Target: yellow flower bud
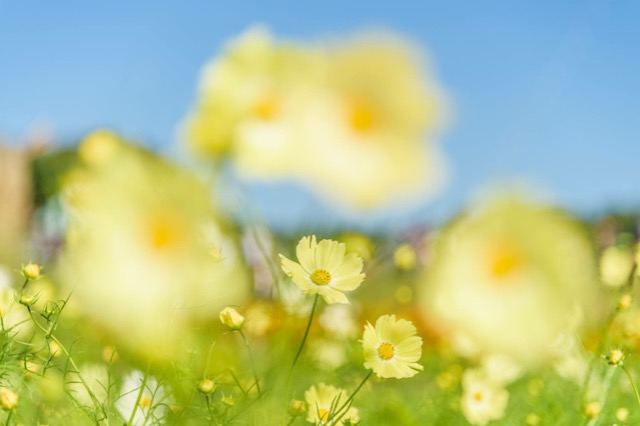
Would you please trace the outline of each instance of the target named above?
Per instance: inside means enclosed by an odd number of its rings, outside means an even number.
[[[295,417],[301,416],[302,415],[306,413],[307,409],[307,405],[304,401],[298,400],[292,400],[289,406],[288,412],[290,416]]]
[[[624,357],[624,355],[622,351],[618,349],[613,349],[606,358],[607,362],[611,365],[617,365],[621,363]]]
[[[601,405],[596,401],[591,401],[593,402],[588,403],[585,408],[585,413],[588,418],[593,418],[597,417],[600,413],[601,409]]]
[[[29,280],[34,280],[40,278],[41,274],[41,267],[37,264],[30,262],[25,265],[22,266],[21,273],[23,276]]]
[[[34,295],[30,294],[21,294],[19,298],[19,303],[27,307],[29,307],[35,304],[37,300],[37,299]]]
[[[401,270],[406,271],[411,270],[415,268],[417,263],[417,255],[415,251],[411,245],[407,244],[402,244],[395,249],[394,256],[394,262],[396,267]]]
[[[231,330],[240,330],[244,324],[245,318],[240,314],[235,309],[230,307],[225,307],[220,313],[219,317],[222,324]]]
[[[226,396],[222,399],[222,403],[230,407],[231,407],[235,405],[235,402],[233,396],[229,395],[230,396]]]
[[[200,380],[198,384],[198,389],[201,393],[206,394],[210,394],[215,391],[216,387],[216,386],[215,382],[211,379],[206,378],[201,380]]]
[[[13,410],[17,407],[19,399],[18,395],[12,390],[8,388],[0,388],[0,405],[3,410],[9,411]]]
[[[629,294],[624,294],[624,295],[620,297],[617,303],[617,309],[618,311],[622,311],[626,310],[630,307],[633,300],[631,295]]]

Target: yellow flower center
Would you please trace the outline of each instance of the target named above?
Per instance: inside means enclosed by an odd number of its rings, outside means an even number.
[[[152,248],[158,250],[167,249],[178,244],[183,239],[184,233],[179,220],[173,214],[165,213],[158,214],[150,220],[147,231],[148,233],[148,240]]]
[[[254,115],[260,119],[264,121],[269,121],[275,118],[279,111],[279,103],[275,96],[267,95],[258,100],[253,106],[252,110]]]
[[[523,257],[520,251],[511,244],[502,244],[495,247],[491,255],[490,262],[490,273],[496,278],[504,278],[509,275],[522,266],[523,262]]]
[[[378,354],[381,359],[386,360],[392,359],[395,353],[394,347],[389,343],[385,342],[380,345],[378,349]]]
[[[146,395],[143,395],[140,400],[139,404],[142,408],[146,409],[150,408],[152,401],[153,400]]]
[[[311,281],[315,284],[319,286],[323,286],[329,284],[332,278],[330,273],[327,271],[323,269],[318,269],[311,274]]]
[[[324,408],[318,408],[318,416],[320,421],[327,421],[329,418],[329,411]]]
[[[366,132],[372,129],[376,123],[376,115],[374,109],[369,102],[356,101],[351,104],[349,112],[349,122],[353,130],[361,133]]]
[[[473,399],[477,402],[481,402],[484,398],[484,396],[482,392],[481,392],[478,391],[473,394]]]

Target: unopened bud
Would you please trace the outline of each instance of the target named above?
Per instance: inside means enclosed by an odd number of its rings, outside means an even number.
[[[632,301],[632,296],[629,294],[624,294],[624,295],[620,297],[617,303],[617,310],[620,311],[624,311],[628,309],[631,305]]]
[[[215,391],[216,387],[215,382],[211,379],[206,378],[201,380],[200,380],[198,384],[198,390],[202,393],[206,395],[206,394],[210,394]]]
[[[605,358],[610,365],[617,365],[621,363],[624,358],[624,355],[622,351],[618,349],[613,349]]]
[[[601,409],[601,405],[597,402],[595,401],[591,401],[593,402],[588,403],[585,408],[585,413],[588,418],[593,418],[597,417],[600,413]]]
[[[234,309],[230,307],[225,307],[220,313],[219,317],[222,324],[231,330],[240,330],[244,324],[245,318]]]
[[[33,306],[36,303],[37,299],[34,295],[30,294],[21,294],[19,298],[19,303],[27,307]]]
[[[34,280],[40,278],[41,274],[41,267],[37,264],[30,262],[25,265],[22,266],[21,273],[26,279],[30,280]]]
[[[17,407],[19,399],[18,395],[12,390],[8,388],[0,388],[0,405],[4,411],[12,411]]]
[[[307,405],[304,401],[298,400],[292,400],[289,406],[288,412],[290,416],[295,417],[301,416],[302,415],[306,413],[307,409]]]
[[[229,395],[230,396],[226,396],[222,399],[222,403],[227,406],[230,407],[234,406],[235,404],[235,402],[233,396]]]

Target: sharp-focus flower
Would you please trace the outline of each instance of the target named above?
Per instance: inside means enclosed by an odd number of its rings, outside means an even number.
[[[125,420],[129,420],[135,408],[135,413],[131,426],[142,426],[148,424],[163,424],[167,413],[168,405],[171,401],[169,390],[164,386],[160,385],[154,377],[147,377],[146,382],[144,380],[144,374],[139,371],[134,371],[125,377],[121,390],[119,398],[115,401],[115,406],[119,413]],[[141,391],[141,389],[144,381],[144,387]]]
[[[318,244],[315,236],[308,236],[301,239],[296,248],[296,253],[299,263],[293,261],[280,254],[281,266],[283,270],[305,294],[320,294],[327,304],[340,303],[349,304],[348,298],[341,292],[355,290],[363,280],[366,274],[362,273],[363,264],[362,259],[354,253],[346,253],[346,248],[344,244],[331,240],[321,240]]]
[[[211,318],[225,306],[241,304],[248,293],[248,279],[230,236],[223,231],[210,200],[210,190],[193,175],[164,161],[142,152],[121,141],[110,158],[83,170],[84,176],[76,185],[75,197],[69,203],[70,225],[65,248],[61,261],[62,275],[67,286],[73,290],[74,300],[90,318],[104,327],[130,347],[157,358],[169,355],[181,347],[174,342],[189,332],[189,322],[193,319]],[[211,246],[222,248],[220,259],[214,259],[210,253]]]
[[[501,384],[494,382],[485,372],[476,370],[467,370],[463,377],[463,395],[461,403],[462,412],[469,423],[475,426],[484,426],[492,420],[496,420],[503,417],[508,403],[509,393],[503,388]]]
[[[328,420],[333,417],[336,413],[348,399],[346,391],[324,383],[320,383],[308,389],[305,393],[305,400],[308,407],[307,420],[308,422],[319,425],[326,425]],[[349,419],[353,423],[359,422],[358,409],[353,406],[349,408],[341,419],[341,423],[344,424],[345,419]]]
[[[395,315],[385,315],[378,318],[374,327],[370,323],[366,324],[362,342],[364,351],[365,368],[373,370],[378,377],[389,378],[405,378],[413,376],[424,368],[416,362],[421,358],[422,348],[422,339],[416,335],[416,328],[411,322],[403,319],[396,320]]]
[[[581,315],[597,291],[594,262],[589,242],[578,224],[558,211],[516,198],[501,198],[473,210],[456,221],[440,235],[421,298],[424,314],[443,334],[455,341],[466,342],[466,355],[501,354],[523,365],[539,362],[548,358],[551,343],[563,333],[574,330]]]

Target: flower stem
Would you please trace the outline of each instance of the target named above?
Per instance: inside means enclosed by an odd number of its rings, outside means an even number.
[[[316,308],[319,297],[320,296],[316,293],[313,304],[303,338],[295,356],[291,367],[289,375],[291,376],[291,374],[300,356],[308,336]]]
[[[628,369],[623,365],[621,365],[621,367],[626,374],[629,380],[634,391],[635,396],[638,403],[640,406],[640,394],[636,385]]]
[[[9,411],[5,424],[5,426],[9,426],[10,424],[10,420],[12,416],[13,412],[13,410]]]
[[[254,378],[255,384],[259,395],[263,394],[262,393],[257,375],[256,373],[255,366],[250,345],[249,345],[244,333],[243,334],[242,330],[238,330],[240,334],[247,349],[250,365]]]
[[[132,426],[134,421],[135,415],[140,404],[149,375],[149,365],[148,365],[142,380],[141,386],[138,393],[135,404],[129,419],[126,426]],[[146,418],[145,421],[146,423]]]
[[[328,420],[330,426],[334,425],[345,415],[347,411],[345,408],[348,408],[351,403],[356,395],[359,391],[373,374],[373,370],[370,370],[369,372],[362,381],[352,393],[347,400]],[[344,412],[340,412],[344,410]]]

